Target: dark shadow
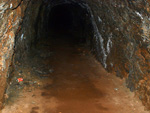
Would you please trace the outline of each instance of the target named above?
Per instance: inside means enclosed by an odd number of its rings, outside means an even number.
[[[73,25],[73,15],[71,9],[70,11],[70,6],[66,5],[59,5],[61,6],[57,6],[53,8],[52,8],[51,12],[49,16],[49,29],[53,31],[70,31],[68,30],[72,29]]]
[[[69,36],[80,42],[85,43],[88,37],[90,37],[90,32],[92,35],[92,30],[90,30],[91,28],[91,23],[87,9],[82,8],[80,5],[76,4],[61,4],[63,5],[58,5],[52,8],[49,15],[48,21],[48,29],[51,36],[52,34],[55,38],[58,37]]]

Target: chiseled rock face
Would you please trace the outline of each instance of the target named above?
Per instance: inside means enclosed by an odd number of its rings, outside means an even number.
[[[150,73],[150,15],[150,0],[140,0],[136,1],[128,0],[88,0],[88,4],[91,9],[94,16],[93,19],[95,22],[92,23],[96,23],[94,28],[95,30],[95,37],[93,38],[94,42],[94,47],[97,57],[106,69],[111,72],[116,72],[116,75],[122,78],[126,77],[126,84],[128,88],[132,91],[136,91],[139,97],[142,101],[145,106],[150,109]]]
[[[38,17],[42,11],[41,11],[42,9],[40,8],[42,4],[42,0],[38,0],[34,1],[35,0],[30,0],[27,5],[27,7],[24,13],[25,16],[24,17],[21,24],[19,31],[16,35],[15,52],[15,59],[20,60],[26,56],[27,56],[27,54],[30,50],[32,45],[36,44],[35,43],[35,41],[34,43],[37,34],[36,32],[38,25],[37,25],[38,20],[41,20]]]
[[[150,12],[150,0],[86,0],[81,1],[75,0],[57,0],[59,1],[51,0],[1,0],[0,3],[0,107],[2,106],[2,102],[6,86],[6,81],[9,75],[8,72],[10,65],[13,65],[13,58],[22,58],[30,50],[31,46],[35,43],[35,39],[42,35],[44,24],[46,24],[47,17],[50,10],[45,7],[49,6],[53,6],[64,2],[66,3],[71,2],[78,3],[81,7],[86,9],[88,11],[90,20],[93,27],[92,34],[93,32],[93,36],[91,40],[93,53],[96,54],[96,57],[109,72],[115,72],[117,76],[122,78],[126,78],[126,85],[131,91],[135,91],[146,107],[150,109],[150,75],[149,77],[150,69]]]
[[[38,15],[39,6],[42,2],[42,0],[30,1],[32,0],[1,0],[0,3],[0,107],[1,109],[6,86],[6,82],[8,77],[11,76],[8,71],[10,66],[13,65],[12,59],[14,58],[15,54],[15,53],[19,53],[21,57],[24,53],[23,51],[27,48],[27,44],[31,44],[28,42],[31,42],[34,34],[34,29],[33,24],[36,18],[37,13]],[[27,37],[28,35],[26,46],[24,43],[25,37],[27,33]],[[24,16],[27,15],[29,16]]]
[[[33,42],[35,35],[35,26],[34,26],[36,22],[37,16],[39,12],[40,6],[42,4],[42,0],[35,0],[37,1],[31,0],[1,0],[0,3],[0,109],[1,109],[3,105],[2,104],[5,96],[4,95],[7,85],[6,80],[11,76],[9,73],[10,66],[13,67],[14,60],[13,60],[17,55],[17,58],[21,57],[25,55],[25,52],[23,51],[29,51],[28,48],[30,48],[32,42]]]
[[[23,2],[22,0],[1,0],[0,3],[0,109],[2,106],[3,96],[5,91],[6,85],[6,80],[8,77],[8,69],[12,62],[11,63],[13,52],[14,52],[14,48],[15,36],[18,31],[17,32],[20,22],[21,22],[24,15],[24,11],[26,7],[27,2],[28,2],[27,0]]]

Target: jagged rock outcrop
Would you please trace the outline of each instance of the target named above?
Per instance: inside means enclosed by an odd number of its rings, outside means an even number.
[[[89,7],[90,6],[94,16],[93,16],[96,23],[95,25],[96,25],[95,29],[97,29],[97,32],[94,39],[95,51],[97,57],[101,62],[106,69],[111,72],[115,72],[117,76],[121,77],[122,78],[126,78],[126,85],[131,91],[135,91],[145,106],[149,109],[150,107],[150,100],[149,102],[150,96],[149,91],[150,77],[150,61],[150,53],[149,49],[150,39],[149,27],[150,19],[149,15],[150,13],[150,1],[148,0],[131,1],[127,0],[123,1],[119,0],[107,0],[109,1],[102,0],[96,1],[92,0],[88,2]]]

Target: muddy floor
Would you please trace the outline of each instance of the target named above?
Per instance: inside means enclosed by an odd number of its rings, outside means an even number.
[[[112,74],[107,73],[104,69],[99,62],[98,63],[84,44],[80,44],[74,41],[71,36],[65,37],[58,37],[50,36],[53,38],[41,41],[37,46],[32,52],[27,61],[24,61],[24,63],[16,62],[15,69],[12,80],[8,89],[5,95],[7,99],[5,107],[2,111],[2,113],[149,113],[148,111],[144,111],[144,108],[139,99],[125,87],[125,82],[119,78]],[[17,78],[23,78],[23,82],[18,82]]]

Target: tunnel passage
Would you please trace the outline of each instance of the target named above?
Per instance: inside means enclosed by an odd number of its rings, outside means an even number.
[[[65,3],[61,3],[50,7],[46,4],[39,5],[39,9],[32,9],[37,12],[38,12],[35,17],[37,18],[32,18],[33,14],[34,13],[30,13],[31,9],[26,9],[28,16],[25,16],[23,21],[21,25],[23,26],[18,33],[16,37],[15,44],[15,50],[13,58],[13,64],[11,68],[10,66],[10,71],[11,75],[8,80],[8,84],[10,82],[12,87],[9,87],[10,91],[10,97],[15,94],[12,93],[18,93],[11,90],[13,90],[17,88],[18,87],[13,87],[13,83],[14,78],[17,78],[17,75],[21,75],[22,71],[18,73],[18,70],[20,70],[20,66],[22,68],[30,66],[34,68],[37,72],[34,72],[42,78],[39,73],[40,71],[42,74],[42,71],[35,68],[41,68],[45,67],[49,68],[50,67],[48,64],[44,66],[41,64],[39,62],[46,58],[51,56],[51,53],[53,53],[53,48],[55,49],[53,46],[57,45],[60,49],[59,52],[63,47],[68,46],[68,49],[73,47],[71,46],[77,46],[77,48],[79,44],[86,44],[84,45],[91,43],[91,41],[93,37],[93,28],[91,19],[91,15],[88,9],[88,8],[82,6],[81,4],[72,2],[70,3]],[[28,74],[24,74],[25,78],[30,79],[33,77]],[[65,55],[66,54],[71,54],[74,50],[69,52],[69,53],[63,50]],[[44,59],[38,60],[36,60],[37,55],[38,56]],[[45,74],[47,74],[50,70],[46,69]],[[62,54],[62,58],[66,57],[67,56]],[[27,23],[31,23],[30,27]],[[49,48],[50,45],[52,45],[52,48]],[[46,50],[42,48],[47,47]],[[53,68],[50,72],[52,71],[53,73]],[[22,76],[19,77],[23,78]],[[62,46],[62,48],[59,47]],[[37,67],[38,64],[39,67]],[[16,66],[18,65],[19,67]]]
[[[65,4],[57,5],[50,9],[50,10],[47,21],[48,24],[47,29],[50,33],[50,34],[65,35],[63,34],[72,36],[72,38],[77,38],[75,39],[81,42],[90,42],[91,39],[90,34],[91,36],[93,31],[92,28],[92,24],[90,19],[90,15],[87,9],[86,8],[82,8],[79,4],[75,3],[69,3]]]
[[[23,89],[27,86],[32,84],[34,86],[35,84],[35,87],[40,87],[40,85],[38,86],[39,80],[36,80],[38,76],[42,82],[45,77],[45,82],[48,84],[46,80],[50,78],[49,76],[54,73],[52,72],[54,71],[59,72],[59,68],[64,68],[64,71],[66,71],[67,75],[63,73],[65,72],[60,71],[60,72],[62,76],[63,74],[62,79],[68,78],[75,79],[68,75],[73,74],[69,71],[71,70],[75,72],[77,72],[73,69],[69,68],[70,64],[72,62],[78,62],[78,58],[77,61],[73,58],[79,57],[76,55],[82,54],[81,52],[77,50],[77,47],[80,51],[80,46],[77,46],[82,43],[86,44],[89,41],[93,38],[89,36],[94,34],[93,33],[93,29],[92,24],[90,17],[89,11],[85,8],[80,6],[79,4],[73,3],[70,4],[66,3],[68,4],[57,5],[45,10],[44,15],[44,16],[39,14],[43,13],[41,9],[40,9],[36,19],[35,18],[36,24],[34,24],[35,30],[33,33],[38,33],[38,31],[42,34],[46,33],[41,31],[47,31],[46,35],[47,36],[41,35],[37,37],[29,37],[27,36],[26,27],[28,27],[27,22],[32,20],[28,20],[28,16],[24,18],[25,22],[21,24],[24,26],[21,30],[21,33],[18,35],[21,35],[21,39],[16,39],[16,49],[14,59],[15,59],[14,64],[15,62],[15,69],[12,69],[11,75],[9,83],[11,83],[6,93],[10,96],[10,100],[9,102],[9,98],[7,102],[8,104],[13,98],[14,95],[18,95],[19,90],[13,90],[16,89]],[[19,86],[15,85],[18,80],[18,79],[15,81],[13,80],[18,77],[23,78],[25,83],[25,84]],[[24,51],[25,49],[27,56],[25,57],[20,57],[20,55],[24,55],[23,49]],[[39,31],[39,26],[44,26],[43,30]],[[57,55],[56,59],[53,59],[53,55]],[[57,64],[57,60],[58,61],[63,63],[61,64]],[[61,87],[66,87],[66,83],[64,86],[62,83]],[[52,66],[51,65],[53,61],[56,61]],[[70,58],[71,54],[73,56],[71,60]],[[65,61],[68,65],[61,65],[65,64]],[[53,81],[57,81],[55,77]],[[62,77],[60,76],[55,76],[60,78]],[[41,22],[42,18],[44,23]],[[34,83],[30,82],[34,80]],[[82,82],[82,76],[81,79],[79,78]],[[81,46],[81,50],[83,51],[82,48]],[[101,95],[100,91],[99,94]],[[28,71],[28,73],[25,72]],[[48,8],[50,7],[45,7]],[[36,46],[33,45],[35,44]],[[44,66],[43,64],[44,61]],[[91,95],[94,93],[90,94]]]
[[[12,77],[11,70],[14,70],[18,60],[23,62],[23,61],[28,55],[31,51],[35,44],[41,41],[47,37],[49,33],[53,30],[59,34],[58,31],[66,31],[62,33],[65,33],[77,35],[77,37],[86,37],[86,41],[89,41],[95,56],[102,64],[107,71],[111,72],[115,72],[118,77],[126,79],[126,86],[132,91],[138,92],[138,96],[146,107],[149,108],[150,104],[149,99],[149,86],[146,84],[149,84],[149,74],[150,64],[149,60],[150,56],[149,51],[150,51],[149,42],[150,44],[149,35],[149,22],[150,24],[149,15],[149,1],[139,0],[141,1],[133,1],[127,0],[123,1],[119,0],[114,0],[112,3],[112,0],[70,0],[37,0],[36,2],[32,0],[12,0],[6,1],[0,1],[0,19],[2,20],[0,23],[1,27],[0,34],[0,47],[1,51],[0,56],[0,82],[1,88],[0,101],[2,102],[6,88],[7,84],[7,80]],[[63,12],[62,8],[66,10],[65,16],[68,14],[68,18],[62,18],[64,22],[63,24],[51,23],[54,19],[61,23],[62,21],[55,17],[60,17],[61,15],[53,13],[58,11]],[[62,30],[62,25],[63,27],[65,23],[69,25],[65,25],[65,30]],[[85,17],[86,22],[82,21],[81,17]],[[57,25],[60,29],[56,28]],[[69,7],[71,10],[67,10]]]
[[[57,31],[61,30],[59,31],[63,30],[68,31],[73,28],[73,22],[74,16],[72,15],[74,15],[72,11],[73,6],[65,4],[66,5],[61,5],[53,7],[50,12],[49,17],[48,24],[49,30],[56,30],[54,31],[59,30]]]

